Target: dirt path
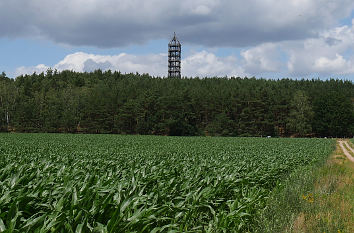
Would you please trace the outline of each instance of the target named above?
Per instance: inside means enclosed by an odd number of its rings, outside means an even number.
[[[346,140],[345,143],[345,144],[347,147],[348,148],[352,151],[352,152],[354,156],[354,150]]]
[[[352,150],[351,151],[354,155],[354,149],[352,148],[351,147],[348,143],[347,141],[339,141],[339,144],[343,152],[350,161],[354,162],[354,159],[350,153],[346,148],[346,147],[350,149],[348,150]]]

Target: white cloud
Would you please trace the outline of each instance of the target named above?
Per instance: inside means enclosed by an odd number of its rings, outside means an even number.
[[[23,74],[27,74],[40,73],[44,72],[50,68],[50,67],[47,66],[43,64],[40,64],[36,66],[27,66],[29,67],[22,66],[17,68],[15,72],[15,76],[18,76]]]
[[[354,56],[353,52],[354,48],[354,25],[348,26],[337,27],[322,32],[319,37],[315,38],[307,39],[303,41],[291,42],[285,43],[281,45],[282,49],[286,51],[289,54],[290,58],[287,65],[289,72],[293,75],[309,75],[315,73],[330,75],[353,74],[354,72],[353,66],[354,62]]]
[[[350,64],[349,63],[349,62],[344,59],[342,55],[336,54],[335,58],[333,59],[332,59],[325,57],[319,57],[319,58],[315,60],[314,69],[318,71],[319,72],[326,72],[337,73],[346,72]]]
[[[61,71],[64,70],[72,70],[80,72],[89,72],[97,69],[106,70],[117,70],[126,73],[133,73],[137,72],[142,73],[148,73],[154,76],[167,76],[167,54],[134,55],[130,54],[122,53],[118,55],[111,56],[107,55],[97,55],[80,52],[68,55],[62,60],[51,68]],[[214,54],[206,51],[202,51],[194,53],[190,56],[182,60],[182,75],[191,77],[192,76],[208,77],[217,76],[239,76],[244,75],[242,68],[237,65],[237,59],[234,57],[218,57]],[[38,73],[47,71],[46,70],[50,67],[42,64],[34,67],[20,67],[16,70],[15,75]]]
[[[220,76],[254,76],[273,77],[280,74],[289,77],[336,77],[344,75],[354,75],[354,19],[351,25],[342,26],[322,31],[317,37],[301,40],[279,42],[265,43],[242,50],[240,54],[224,57],[216,55],[218,49],[206,50],[194,52],[187,56],[182,61],[182,75],[190,77],[193,76],[205,77]],[[104,55],[98,55],[79,52],[67,56],[52,68],[60,70],[91,71],[99,68],[103,70],[119,70],[124,73],[136,72],[143,73],[148,73],[155,76],[166,76],[167,72],[167,54],[160,54],[138,55],[122,53],[114,56]],[[20,74],[46,71],[48,65],[41,64],[33,67],[19,67],[16,71],[16,75]]]
[[[304,39],[315,35],[319,32],[330,28],[337,24],[339,20],[350,15],[354,7],[354,0],[289,0],[285,1],[275,0],[253,0],[249,1],[239,0],[182,0],[178,1],[172,0],[64,0],[58,1],[36,0],[12,0],[10,1],[0,1],[0,37],[42,37],[60,43],[75,45],[90,45],[100,47],[114,47],[140,43],[150,40],[166,38],[175,30],[185,43],[190,43],[209,46],[229,46],[234,47],[253,46],[261,43]]]
[[[279,42],[265,43],[243,50],[240,54],[242,58],[239,62],[244,71],[252,76],[262,75],[267,72],[268,76],[280,74],[292,77],[336,77],[346,75],[354,75],[354,19],[351,25],[347,25],[333,28],[321,31],[318,36],[308,39]]]
[[[242,52],[241,54],[244,60],[244,64],[245,70],[249,73],[256,74],[264,72],[276,72],[280,70],[282,65],[282,60],[280,51],[279,46],[273,43],[266,43],[249,49]]]
[[[239,66],[237,58],[233,56],[223,57],[218,57],[214,54],[210,52],[205,51],[201,51],[193,54],[182,61],[183,75],[188,76],[210,77],[219,76],[244,76],[245,74],[243,68]]]
[[[116,55],[112,56],[108,55],[96,55],[79,52],[66,56],[64,59],[54,66],[54,69],[63,70],[72,70],[80,72],[88,72],[92,71],[96,69],[108,70],[109,69],[114,70],[118,70],[125,73],[133,73],[137,72],[142,73],[148,73],[152,75],[162,75],[162,69],[166,67],[165,63],[167,62],[167,54],[161,54],[139,55],[141,56],[123,53]]]

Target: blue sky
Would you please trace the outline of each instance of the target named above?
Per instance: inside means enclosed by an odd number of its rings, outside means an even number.
[[[252,76],[270,78],[318,78],[325,79],[330,77],[354,80],[354,29],[353,25],[354,13],[354,2],[350,0],[293,0],[283,1],[271,0],[267,1],[257,0],[244,1],[238,0],[182,0],[178,2],[169,0],[63,0],[59,2],[40,0],[14,0],[0,2],[0,72],[5,71],[10,77],[44,71],[50,68],[61,70],[91,71],[96,68],[118,70],[122,72],[131,72],[148,73],[159,76],[165,76],[167,71],[167,43],[175,31],[182,44],[182,76]]]

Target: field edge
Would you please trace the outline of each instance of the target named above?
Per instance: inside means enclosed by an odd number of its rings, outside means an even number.
[[[353,185],[354,179],[353,174],[354,164],[347,159],[341,150],[337,141],[333,141],[333,152],[328,155],[324,160],[314,166],[309,166],[296,170],[283,184],[276,187],[268,200],[267,206],[257,219],[258,225],[256,232],[334,232],[338,233],[349,232],[354,232],[354,189]],[[350,144],[353,148],[353,139]]]

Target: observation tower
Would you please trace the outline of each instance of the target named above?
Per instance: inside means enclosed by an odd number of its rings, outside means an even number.
[[[168,47],[168,77],[181,77],[181,45],[179,41],[176,36],[176,33],[174,33],[174,35],[173,39],[169,42]]]

